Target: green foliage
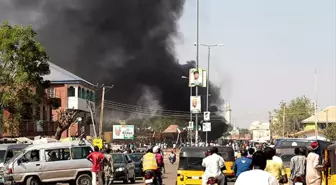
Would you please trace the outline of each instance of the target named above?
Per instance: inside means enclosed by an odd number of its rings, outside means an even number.
[[[0,92],[0,106],[9,112],[10,116],[6,120],[10,130],[17,129],[19,125],[26,104],[35,105],[41,103],[44,97],[44,90],[49,84],[48,82],[43,80],[42,76],[50,73],[48,62],[49,58],[46,53],[43,46],[36,40],[36,32],[30,27],[25,27],[17,25],[13,26],[9,25],[6,21],[0,27],[0,83],[2,84]]]
[[[336,125],[334,122],[333,124],[329,124],[329,126],[324,130],[324,134],[327,139],[331,141],[336,141],[336,133],[335,135],[336,131]]]
[[[303,124],[301,124],[301,121],[313,115],[314,111],[314,105],[311,101],[311,100],[304,96],[300,97],[298,97],[294,99],[289,102],[286,102],[282,101],[279,108],[274,110],[274,120],[272,123],[272,134],[282,136],[283,134],[283,127],[285,136],[303,130]],[[285,122],[283,121],[283,117],[285,114]]]
[[[240,136],[241,135],[249,134],[251,132],[246,128],[238,128]]]

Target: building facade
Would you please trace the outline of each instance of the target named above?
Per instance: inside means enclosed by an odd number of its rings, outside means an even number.
[[[94,113],[95,107],[95,92],[96,88],[93,84],[54,64],[49,62],[50,74],[43,77],[45,80],[50,80],[50,87],[46,91],[46,97],[42,104],[36,108],[32,108],[30,114],[35,116],[24,118],[20,124],[19,132],[20,136],[29,137],[33,137],[38,135],[49,136],[55,135],[57,124],[57,111],[70,109],[81,112],[78,115],[80,122],[73,123],[67,130],[62,133],[62,137],[76,136],[80,135],[83,130],[88,136],[90,132],[90,126],[89,124],[91,119],[90,108]],[[12,135],[11,131],[2,132],[2,136],[7,137]]]
[[[256,122],[252,122],[251,126],[249,128],[250,133],[252,133],[252,139],[255,140],[260,140],[267,141],[271,139],[270,126],[269,122],[265,122],[255,121]]]

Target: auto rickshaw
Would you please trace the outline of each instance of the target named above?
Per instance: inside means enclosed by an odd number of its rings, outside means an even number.
[[[308,148],[304,146],[280,146],[275,148],[276,152],[276,155],[281,158],[283,162],[283,166],[285,169],[286,174],[288,179],[289,179],[291,173],[290,168],[290,164],[291,158],[295,156],[295,151],[294,153],[295,148],[304,148],[306,152],[305,155],[306,157],[308,154]]]
[[[331,144],[325,151],[325,159],[327,162],[327,167],[328,167],[324,172],[326,178],[323,178],[323,181],[325,181],[321,184],[328,185],[336,185],[336,144]]]
[[[217,146],[220,155],[222,156],[225,162],[225,166],[226,170],[225,169],[223,173],[224,173],[226,177],[231,178],[235,177],[235,173],[233,169],[234,168],[234,164],[235,160],[234,151],[232,147],[228,146],[219,146],[218,148]]]
[[[179,158],[179,162],[177,172],[177,179],[176,184],[179,185],[184,185],[188,184],[201,185],[202,183],[202,177],[204,170],[202,163],[203,160],[206,156],[206,152],[208,151],[209,147],[185,147],[180,150]]]

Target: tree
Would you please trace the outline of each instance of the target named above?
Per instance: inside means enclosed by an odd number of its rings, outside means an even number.
[[[56,120],[57,126],[55,135],[55,139],[59,140],[61,137],[63,132],[69,128],[73,123],[77,122],[77,118],[80,112],[81,111],[66,109],[68,110],[64,110],[62,109],[57,112],[57,122]]]
[[[336,133],[335,135],[336,131],[336,124],[332,123],[334,124],[330,124],[324,131],[324,134],[328,140],[332,141],[336,141]]]
[[[19,124],[25,115],[31,116],[31,108],[35,107],[41,103],[45,96],[45,90],[48,86],[49,82],[43,80],[42,76],[46,75],[50,73],[48,62],[49,58],[46,53],[43,46],[36,40],[36,33],[30,26],[26,27],[20,26],[18,25],[12,26],[5,22],[0,25],[0,81],[1,85],[0,94],[0,104],[1,108],[6,110],[9,114],[5,118],[4,130],[12,130],[12,134],[17,135],[19,131]]]
[[[283,134],[287,135],[295,133],[299,131],[303,130],[303,124],[301,124],[301,121],[313,115],[314,111],[314,105],[311,101],[311,100],[304,96],[300,97],[298,97],[294,99],[287,103],[287,102],[282,101],[279,108],[274,110],[274,120],[272,123],[272,130],[273,134],[279,135],[282,136]]]

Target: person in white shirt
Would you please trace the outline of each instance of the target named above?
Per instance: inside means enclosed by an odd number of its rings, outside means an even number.
[[[206,185],[208,178],[213,177],[217,179],[218,181],[218,185],[224,185],[225,181],[225,179],[224,174],[223,174],[221,169],[224,167],[225,163],[224,159],[219,155],[218,154],[218,148],[216,147],[212,147],[210,150],[210,155],[203,159],[202,164],[203,167],[205,167],[205,171],[202,177],[202,185]]]
[[[262,151],[258,151],[253,154],[252,159],[253,170],[247,171],[240,174],[237,179],[235,183],[235,185],[279,185],[279,184],[275,176],[274,176],[270,173],[263,170],[267,167],[266,166],[267,160],[265,155]]]

